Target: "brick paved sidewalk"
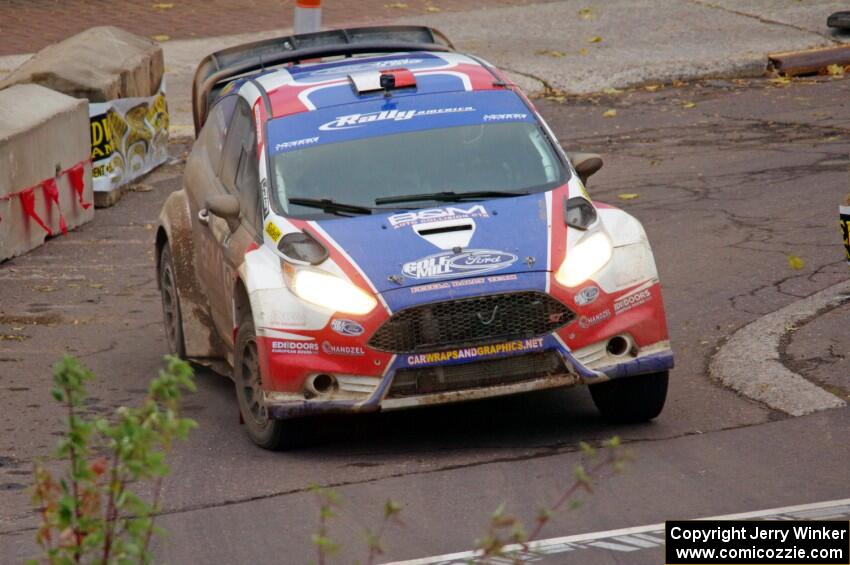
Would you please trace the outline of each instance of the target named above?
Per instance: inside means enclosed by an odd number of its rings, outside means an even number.
[[[162,40],[217,36],[290,27],[292,23],[294,0],[0,0],[0,55],[30,53],[92,26],[101,25],[115,25],[137,34]],[[324,0],[323,17],[326,28],[344,25],[380,23],[391,19],[446,11],[471,11],[479,8],[537,3],[542,0]]]

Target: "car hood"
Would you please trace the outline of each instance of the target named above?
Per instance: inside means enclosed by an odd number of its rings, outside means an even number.
[[[437,208],[417,209],[386,214],[324,220],[315,222],[339,249],[343,251],[381,293],[401,288],[477,277],[545,271],[549,269],[548,260],[549,230],[546,192],[524,196],[477,202],[451,203]]]

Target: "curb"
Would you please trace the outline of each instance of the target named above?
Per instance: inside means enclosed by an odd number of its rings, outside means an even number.
[[[800,416],[818,411],[846,406],[843,400],[819,387],[785,367],[780,358],[780,348],[782,340],[788,332],[786,328],[815,316],[822,311],[834,308],[842,304],[850,293],[850,279],[832,286],[760,318],[736,331],[714,356],[709,367],[710,376],[724,385],[751,399],[764,403],[771,408],[793,416]]]

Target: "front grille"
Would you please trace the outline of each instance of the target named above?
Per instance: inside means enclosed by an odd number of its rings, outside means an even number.
[[[542,336],[553,331],[571,321],[575,316],[574,312],[549,295],[539,292],[516,292],[459,299],[422,305],[399,311],[383,324],[369,341],[369,347],[395,353],[407,353],[436,350]]]
[[[560,356],[554,351],[549,351],[463,364],[397,370],[387,397],[394,398],[488,386],[504,385],[541,378],[547,376],[566,373],[567,371]]]

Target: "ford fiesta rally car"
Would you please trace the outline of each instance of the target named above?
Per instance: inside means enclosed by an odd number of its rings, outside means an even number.
[[[672,357],[655,263],[642,225],[624,211],[591,200],[582,183],[603,164],[597,155],[573,155],[572,163],[529,101],[501,72],[480,59],[455,52],[446,38],[427,27],[385,27],[342,30],[268,40],[217,52],[201,62],[195,77],[193,105],[197,139],[186,165],[183,189],[171,194],[162,210],[156,245],[167,341],[172,352],[233,376],[242,420],[252,440],[267,449],[291,446],[303,440],[308,415],[389,410],[585,384],[603,415],[615,421],[643,421],[657,416],[664,405]]]

